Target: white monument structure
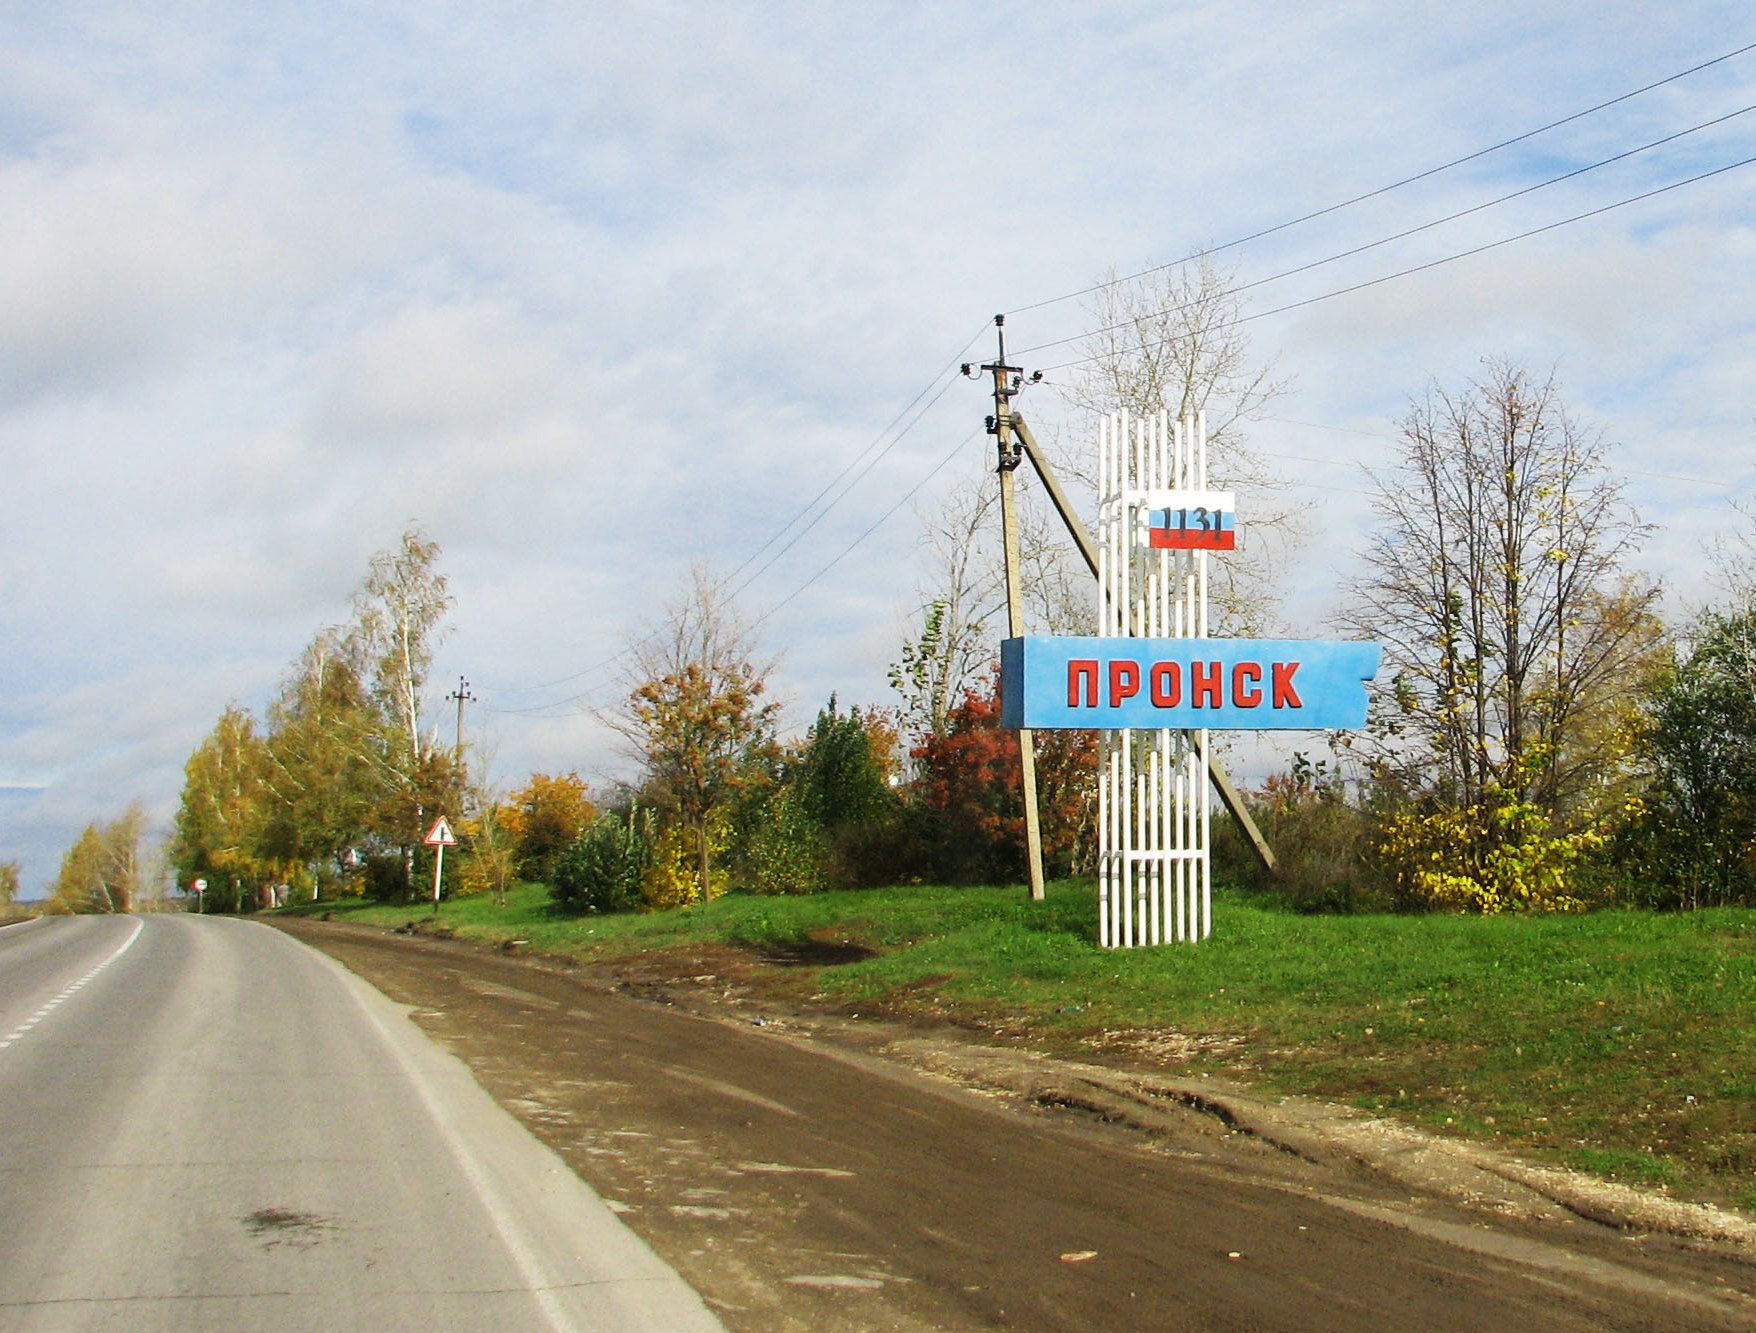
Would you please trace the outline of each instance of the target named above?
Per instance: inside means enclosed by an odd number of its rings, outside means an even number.
[[[1101,420],[1098,447],[1098,637],[1205,639],[1208,635],[1208,562],[1212,551],[1230,549],[1236,537],[1230,495],[1208,491],[1205,415],[1174,421],[1165,412],[1143,417],[1120,411]],[[1099,936],[1104,947],[1130,947],[1207,938],[1211,931],[1210,790],[1205,771],[1208,732],[1160,728],[1105,730],[1102,741],[1099,792]]]

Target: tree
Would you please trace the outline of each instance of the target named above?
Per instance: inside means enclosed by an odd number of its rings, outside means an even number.
[[[373,829],[384,841],[402,851],[406,891],[412,891],[416,852],[428,811],[448,802],[456,807],[465,780],[449,756],[440,755],[436,737],[422,730],[421,709],[434,649],[442,638],[444,619],[452,604],[445,577],[437,570],[440,546],[410,526],[395,549],[376,554],[354,599],[355,617],[350,646],[369,673],[371,695],[378,707],[383,730],[383,758],[387,789],[374,810]]]
[[[52,885],[48,904],[49,910],[59,913],[77,914],[114,911],[103,878],[103,854],[100,830],[96,823],[88,823],[64,854],[58,874]]]
[[[401,894],[413,884],[415,850],[431,809],[448,808],[461,819],[464,781],[452,754],[422,727],[422,701],[433,655],[451,600],[437,565],[439,546],[411,527],[395,549],[377,553],[353,597],[354,623],[321,629],[291,667],[260,728],[244,710],[230,706],[190,760],[172,856],[184,880],[213,872],[216,906],[244,887],[293,878],[320,879],[354,863],[357,850],[380,862],[391,856],[401,861]]]
[[[1375,476],[1378,527],[1364,556],[1368,574],[1356,583],[1349,626],[1385,645],[1379,690],[1381,721],[1394,732],[1376,754],[1382,772],[1399,774],[1406,788],[1428,790],[1459,808],[1483,804],[1491,790],[1558,814],[1577,804],[1620,765],[1627,751],[1592,740],[1606,700],[1617,694],[1629,662],[1652,637],[1655,588],[1623,577],[1622,566],[1643,531],[1604,468],[1605,444],[1566,413],[1553,377],[1540,381],[1508,362],[1486,361],[1484,374],[1455,395],[1435,385],[1403,421],[1401,467]]]
[[[1019,878],[1025,868],[1025,836],[1016,733],[1000,726],[999,680],[996,672],[981,690],[969,690],[953,712],[944,734],[925,737],[913,752],[918,774],[914,790],[932,874],[955,883],[996,883]],[[1050,875],[1064,875],[1091,864],[1096,747],[1095,732],[1054,731],[1039,733],[1039,800],[1045,867]]]
[[[392,759],[384,719],[369,690],[367,666],[358,637],[331,626],[318,632],[297,661],[269,709],[261,781],[266,797],[257,847],[261,858],[334,868],[366,838],[375,810],[408,780],[407,770]]]
[[[903,643],[899,660],[888,669],[889,684],[901,695],[903,720],[913,737],[944,733],[950,712],[968,689],[978,684],[998,654],[997,640],[990,625],[995,614],[1004,608],[1004,581],[997,541],[998,489],[985,484],[954,490],[933,514],[923,516],[922,543],[929,555],[918,629]]]
[[[517,871],[518,859],[516,842],[506,820],[514,808],[504,804],[493,792],[478,788],[470,793],[474,814],[463,819],[458,831],[463,844],[460,877],[462,894],[492,893],[499,906],[505,906],[507,889]]]
[[[129,913],[146,893],[150,883],[149,864],[141,846],[148,821],[144,809],[136,802],[114,821],[88,824],[65,854],[51,893],[50,910],[69,913]]]
[[[404,532],[397,548],[373,555],[365,580],[355,594],[355,634],[370,670],[373,694],[395,734],[407,767],[410,771],[432,745],[421,729],[421,705],[435,647],[443,636],[443,622],[453,603],[445,578],[437,569],[440,547],[413,526]]]
[[[1756,902],[1756,604],[1733,615],[1706,613],[1697,627],[1693,648],[1657,683],[1644,700],[1650,722],[1640,747],[1651,782],[1644,795],[1645,809],[1625,847],[1626,860],[1647,883],[1656,903],[1687,908]]]
[[[1249,491],[1250,559],[1212,562],[1214,620],[1232,634],[1255,632],[1271,620],[1279,570],[1298,533],[1298,507],[1273,498],[1286,488],[1260,454],[1248,448],[1242,427],[1287,389],[1269,366],[1255,362],[1240,326],[1241,304],[1229,274],[1203,254],[1129,279],[1108,275],[1088,312],[1096,328],[1083,342],[1084,366],[1059,388],[1067,403],[1094,415],[1124,409],[1138,416],[1168,410],[1176,417],[1207,413],[1209,472],[1213,488]],[[980,690],[999,653],[995,619],[1006,605],[994,486],[961,489],[925,521],[924,543],[932,554],[918,619],[888,677],[902,699],[902,715],[913,741],[946,734],[949,715],[969,689]],[[1036,487],[1019,491],[1019,552],[1025,620],[1054,634],[1090,631],[1094,594],[1088,569]],[[1056,472],[1095,491],[1091,450],[1056,457]],[[1038,441],[1055,453],[1052,433],[1042,432]]]
[[[239,887],[259,883],[270,873],[262,850],[273,821],[273,793],[268,784],[270,754],[250,715],[234,704],[228,705],[210,733],[185,764],[185,783],[172,835],[170,859],[180,882],[186,886],[199,877],[215,883],[215,905],[236,900]]]
[[[1400,895],[1409,902],[1487,912],[1576,910],[1584,904],[1570,883],[1579,864],[1602,851],[1628,781],[1635,728],[1625,695],[1663,641],[1652,610],[1656,591],[1621,569],[1643,530],[1604,470],[1605,445],[1566,413],[1553,377],[1540,382],[1510,363],[1489,360],[1482,376],[1454,395],[1434,385],[1403,421],[1402,467],[1376,479],[1378,520],[1347,622],[1385,646],[1374,715],[1365,750],[1385,797],[1377,850]]]
[[[17,861],[0,862],[0,910],[12,907],[20,890],[21,872],[21,864]]]
[[[1251,549],[1248,559],[1209,562],[1215,618],[1233,636],[1255,632],[1271,619],[1285,558],[1299,538],[1299,509],[1283,499],[1287,487],[1266,459],[1246,443],[1243,427],[1288,390],[1288,382],[1275,377],[1273,362],[1257,362],[1241,327],[1242,302],[1235,288],[1235,273],[1221,268],[1209,254],[1199,253],[1180,263],[1156,267],[1131,278],[1118,278],[1113,269],[1096,289],[1088,313],[1095,327],[1080,346],[1086,360],[1060,390],[1069,402],[1096,416],[1124,410],[1138,417],[1168,411],[1175,420],[1206,412],[1210,486],[1237,491]],[[1086,454],[1064,460],[1066,471],[1096,485]]]
[[[534,773],[523,787],[512,793],[499,817],[510,837],[515,851],[517,873],[526,880],[549,882],[558,859],[598,817],[598,809],[589,797],[587,783],[574,771],[559,775]]]
[[[896,769],[897,734],[891,721],[882,711],[840,710],[833,695],[799,743],[790,747],[772,785],[753,785],[734,818],[733,848],[740,888],[759,893],[804,893],[827,887],[852,887],[887,882],[897,873],[906,831],[901,824],[901,801],[890,785]]]
[[[857,706],[842,714],[834,694],[807,731],[793,777],[803,812],[823,830],[832,832],[847,825],[865,823],[884,818],[895,804],[868,720]]]
[[[558,859],[551,885],[551,894],[561,909],[574,912],[609,912],[633,910],[641,905],[643,884],[652,861],[654,836],[652,811],[631,804],[625,815],[610,813],[601,814]]]
[[[631,645],[631,683],[624,707],[606,720],[629,742],[644,771],[647,798],[675,819],[691,852],[698,896],[705,899],[713,890],[712,866],[716,844],[723,840],[728,807],[738,790],[756,774],[772,746],[777,704],[765,698],[771,666],[755,659],[752,636],[703,568],[696,566],[683,599],[667,607],[665,622]],[[664,849],[666,874],[677,875],[669,844],[662,834],[655,845]]]

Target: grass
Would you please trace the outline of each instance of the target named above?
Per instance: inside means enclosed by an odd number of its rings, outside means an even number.
[[[446,902],[440,920],[460,934],[490,941],[521,937],[537,950],[597,961],[716,946],[785,952],[807,961],[826,945],[848,945],[839,963],[769,970],[758,983],[781,998],[853,1012],[932,1016],[1083,1054],[1174,1050],[1184,1067],[1242,1077],[1266,1088],[1339,1100],[1445,1133],[1498,1138],[1536,1155],[1613,1178],[1756,1210],[1756,911],[1726,908],[1677,916],[1615,910],[1569,917],[1298,916],[1220,893],[1212,938],[1199,945],[1109,952],[1096,947],[1096,895],[1089,880],[1052,884],[1047,902],[1032,906],[1019,888],[911,887],[781,898],[739,896],[662,914],[567,918],[552,913],[540,885],[516,889],[503,910],[484,897]],[[343,919],[398,924],[426,914],[417,908],[344,903],[317,905]]]

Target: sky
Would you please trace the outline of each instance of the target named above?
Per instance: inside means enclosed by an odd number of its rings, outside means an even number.
[[[343,621],[369,560],[414,522],[440,544],[455,603],[429,688],[429,717],[450,738],[449,690],[468,678],[467,736],[503,782],[572,768],[601,783],[629,771],[598,713],[618,696],[617,654],[681,594],[693,564],[732,580],[799,729],[823,702],[894,704],[884,676],[922,602],[921,517],[955,489],[990,485],[985,391],[953,368],[992,357],[992,315],[1005,311],[1013,358],[1047,377],[1020,405],[1067,449],[1090,428],[1055,392],[1091,319],[1089,285],[1211,247],[1240,284],[1251,352],[1290,384],[1247,435],[1308,509],[1308,535],[1282,589],[1288,632],[1324,634],[1371,526],[1367,470],[1394,462],[1397,421],[1432,384],[1458,389],[1493,355],[1557,376],[1568,408],[1611,445],[1610,461],[1651,529],[1638,559],[1678,618],[1714,596],[1711,541],[1748,532],[1756,485],[1756,163],[1756,50],[1740,54],[1520,142],[1292,227],[1256,234],[1439,167],[1756,43],[1747,3],[1591,0],[1094,3],[275,3],[0,1],[0,860],[21,860],[26,895],[42,893],[80,829],[137,801],[168,831],[188,757],[231,701],[259,711],[317,630]],[[1672,142],[1485,209],[1478,206],[1685,130]],[[1475,213],[1287,278],[1269,278],[1472,208]]]

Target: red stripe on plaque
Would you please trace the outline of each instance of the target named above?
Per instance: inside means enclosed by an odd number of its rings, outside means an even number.
[[[1234,550],[1236,532],[1232,529],[1217,530],[1153,528],[1149,531],[1149,546],[1154,549],[1187,550]]]

